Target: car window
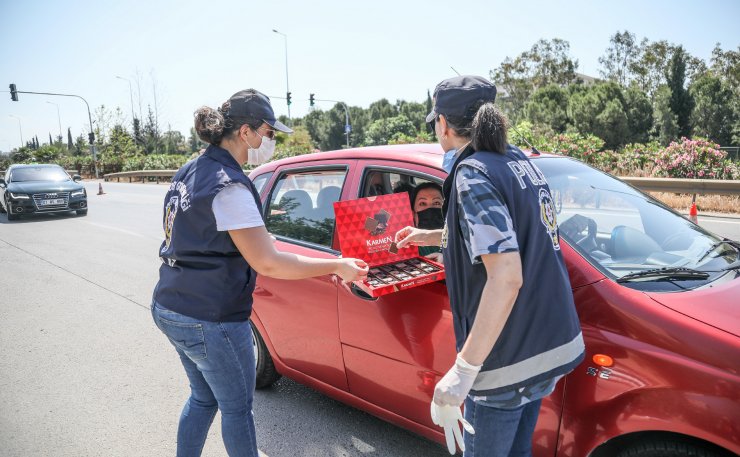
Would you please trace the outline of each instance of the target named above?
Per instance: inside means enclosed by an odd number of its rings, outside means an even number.
[[[12,169],[11,178],[11,182],[47,181],[68,181],[70,178],[68,174],[60,167],[24,167],[20,168]]]
[[[393,193],[408,192],[410,196],[415,188],[419,184],[431,182],[442,183],[408,173],[403,173],[398,171],[394,171],[369,168],[365,170],[359,195],[361,197],[368,197],[378,195],[384,195]]]
[[[267,172],[269,173],[264,173],[254,178],[252,181],[258,193],[261,194],[264,187],[269,180],[272,174],[272,172]]]
[[[300,241],[331,247],[332,243],[335,221],[333,203],[338,200],[347,174],[347,170],[323,170],[319,171],[308,171],[283,174],[276,182],[271,192],[268,210],[266,217],[266,227],[272,234],[286,237]]]
[[[738,259],[738,252],[731,246],[722,246],[718,238],[652,198],[613,177],[574,160],[563,158],[542,158],[531,161],[544,173],[550,187],[556,211],[560,235],[573,247],[605,273],[616,278],[646,270],[667,267],[683,267],[705,271],[717,271]]]

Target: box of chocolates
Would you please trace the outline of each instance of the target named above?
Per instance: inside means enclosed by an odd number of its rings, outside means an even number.
[[[358,287],[373,297],[380,296],[444,279],[445,273],[442,265],[424,257],[420,257],[417,246],[409,246],[399,249],[394,241],[395,233],[406,226],[413,226],[413,217],[407,192],[392,194],[334,203],[336,226],[342,256],[364,259],[370,267],[367,280],[354,282]]]

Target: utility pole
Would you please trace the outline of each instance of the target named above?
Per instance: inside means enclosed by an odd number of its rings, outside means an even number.
[[[119,79],[127,81],[129,86],[130,98],[132,114],[132,126],[135,119],[134,107],[132,91],[132,85],[130,80],[126,78],[120,76],[116,76],[117,79]]]
[[[60,118],[59,105],[55,103],[48,101],[45,102],[56,106],[58,116],[59,132],[59,136],[60,142],[62,138],[62,134]]]
[[[286,81],[286,97],[289,125],[290,123],[292,127],[292,121],[290,111],[291,99],[291,95],[289,87],[288,66],[288,56],[287,35],[275,29],[272,29],[273,32],[283,36],[284,40],[285,48],[285,59]]]
[[[9,114],[9,116],[17,119],[19,125],[19,129],[21,142],[21,147],[25,146],[24,145],[22,131],[21,121],[20,117],[17,116],[12,114]]]
[[[350,133],[352,129],[350,123],[348,107],[344,102],[335,100],[323,99],[319,99],[315,98],[315,94],[311,94],[310,99],[312,103],[316,101],[325,102],[329,102],[341,104],[344,108],[345,112],[345,124],[344,129],[346,137],[346,145],[348,149],[350,146]]]

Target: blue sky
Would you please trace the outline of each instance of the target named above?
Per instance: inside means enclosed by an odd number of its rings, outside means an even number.
[[[307,114],[309,92],[318,98],[339,100],[364,107],[381,98],[423,101],[439,80],[453,75],[450,65],[462,73],[486,75],[506,57],[519,55],[540,38],[563,38],[571,43],[571,56],[579,60],[579,72],[598,77],[598,59],[609,45],[610,35],[625,29],[654,41],[664,39],[684,46],[688,52],[707,61],[716,42],[726,50],[740,46],[740,0],[661,1],[456,1],[268,1],[85,1],[0,0],[0,90],[6,90],[11,81],[21,90],[80,94],[87,99],[91,106],[121,107],[124,122],[130,122],[131,108],[128,83],[115,76],[127,77],[133,84],[134,110],[154,108],[155,85],[160,125],[187,133],[192,124],[192,112],[201,105],[217,106],[237,91],[251,86],[272,96],[284,96],[286,86],[284,40],[272,28],[287,34],[290,88],[293,95],[292,116]],[[20,94],[20,102],[11,102],[9,94],[0,92],[0,152],[20,145],[18,116],[25,140],[36,134],[42,142],[59,133],[57,106],[65,138],[69,126],[75,136],[84,131],[88,116],[83,103],[77,99]],[[284,100],[272,100],[277,114],[288,114]]]

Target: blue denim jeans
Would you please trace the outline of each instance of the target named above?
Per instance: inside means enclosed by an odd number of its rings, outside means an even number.
[[[152,313],[155,324],[164,333],[175,348],[185,369],[190,384],[191,394],[184,406],[179,421],[177,441],[177,457],[200,457],[211,424],[217,411],[221,410],[222,436],[229,457],[258,457],[252,408],[256,373],[251,327],[249,321],[235,322],[212,322],[198,320],[169,310],[154,302],[152,306]]]
[[[464,457],[528,457],[532,455],[532,438],[541,405],[541,400],[530,402],[513,409],[501,409],[477,404],[469,396],[465,402],[465,419],[475,428],[475,434],[471,435],[465,432],[464,438],[465,448]]]

